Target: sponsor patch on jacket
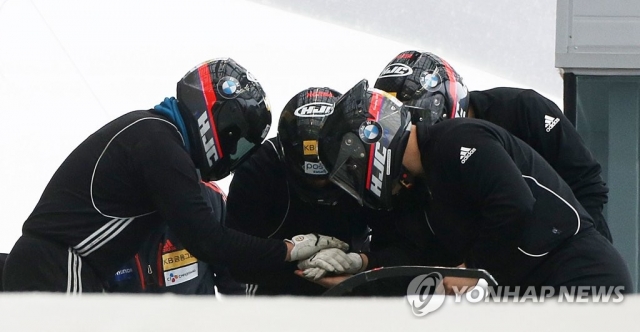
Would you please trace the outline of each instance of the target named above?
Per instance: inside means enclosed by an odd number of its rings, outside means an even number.
[[[118,282],[119,282],[131,279],[133,276],[133,269],[131,268],[125,268],[116,272],[115,277],[115,281]]]
[[[166,286],[168,287],[180,284],[198,277],[198,265],[199,264],[196,263],[186,266],[173,270],[164,272],[165,282]]]
[[[198,260],[193,256],[185,249],[165,254],[162,255],[163,266],[163,270],[166,271],[186,266],[190,264],[197,263]]]
[[[169,239],[167,239],[163,246],[162,252],[165,253],[169,252],[177,250],[176,249],[176,248]]]

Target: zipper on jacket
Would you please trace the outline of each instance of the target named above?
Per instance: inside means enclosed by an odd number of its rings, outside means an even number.
[[[136,254],[135,257],[136,266],[138,271],[138,275],[140,280],[141,288],[144,291],[146,288],[145,280],[145,276],[142,269],[142,265],[138,254]]]
[[[158,283],[159,287],[163,287],[164,285],[164,274],[162,258],[163,245],[161,242],[159,245],[159,249],[157,255],[157,263],[158,279]]]

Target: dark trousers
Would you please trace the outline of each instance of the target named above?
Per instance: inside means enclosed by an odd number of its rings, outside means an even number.
[[[60,292],[75,294],[90,292],[103,292],[103,286],[100,280],[88,264],[83,264],[83,259],[70,248],[45,240],[23,235],[18,240],[11,251],[4,266],[3,277],[3,288],[5,292],[39,291]]]
[[[590,206],[584,206],[585,209],[590,215],[592,217],[595,229],[606,238],[609,242],[613,243],[612,236],[608,225],[602,211],[603,209],[602,205],[597,205],[592,207]]]
[[[633,293],[633,283],[626,263],[620,254],[606,238],[593,228],[589,228],[568,239],[561,245],[548,254],[545,260],[532,271],[523,284],[529,285],[554,287],[556,294],[564,288],[569,288],[575,286],[584,286],[595,287],[594,292],[599,287],[620,287],[620,294]]]

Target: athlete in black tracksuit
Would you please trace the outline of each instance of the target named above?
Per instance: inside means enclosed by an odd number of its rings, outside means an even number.
[[[245,287],[231,278],[227,268],[219,264],[210,264],[198,259],[189,253],[171,230],[165,225],[154,231],[142,246],[141,250],[115,274],[109,282],[107,292],[142,293],[163,293],[213,295],[217,292],[227,295],[235,295],[244,294]],[[201,182],[200,186],[202,194],[220,222],[224,225],[226,210],[226,197],[220,188],[213,182]]]
[[[201,194],[199,182],[224,178],[262,142],[270,126],[271,117],[266,95],[257,81],[248,71],[230,58],[205,61],[190,71],[177,83],[177,98],[167,98],[152,110],[134,111],[117,118],[91,135],[68,156],[52,177],[35,208],[23,225],[22,234],[9,254],[3,275],[4,291],[50,291],[74,293],[103,291],[106,284],[125,262],[136,254],[145,240],[165,223],[191,254],[203,261],[237,267],[245,265],[256,271],[275,270],[286,267],[285,259],[304,259],[324,247],[334,246],[344,248],[343,244],[334,239],[305,234],[289,242],[257,238],[228,229],[221,225]]]
[[[371,228],[372,239],[369,250],[363,250],[369,260],[368,269],[384,266],[409,265],[427,265],[435,260],[430,254],[433,250],[425,222],[417,223],[412,220],[426,220],[422,210],[377,211],[360,206],[353,198],[345,194],[341,195],[333,205],[322,205],[302,200],[293,187],[292,181],[286,174],[287,166],[276,151],[281,148],[278,140],[273,138],[267,140],[247,161],[236,170],[229,190],[227,226],[249,234],[276,239],[284,239],[302,233],[317,232],[342,239],[351,243],[352,251],[358,251],[363,244],[367,234],[367,225]],[[278,273],[267,273],[257,274],[235,268],[230,270],[233,275],[251,283],[247,290],[249,295],[318,295],[325,291],[325,288],[294,275],[295,265],[292,264],[289,270]]]
[[[595,230],[590,216],[573,195],[572,190],[543,157],[527,144],[502,128],[485,120],[458,118],[439,122],[417,121],[419,109],[407,107],[389,94],[377,89],[370,89],[364,80],[342,96],[335,104],[333,114],[328,117],[319,136],[320,157],[330,171],[330,179],[365,204],[374,208],[394,207],[393,194],[404,171],[416,176],[412,192],[422,200],[422,207],[427,211],[429,230],[442,248],[468,267],[488,270],[501,286],[520,286],[523,293],[527,287],[554,287],[557,295],[562,286],[619,286],[618,292],[633,293],[631,277],[624,261],[612,244]]]
[[[587,148],[576,130],[558,107],[551,101],[532,90],[502,87],[483,91],[473,91],[469,93],[460,76],[445,60],[430,52],[406,51],[397,55],[382,72],[375,83],[375,87],[394,94],[402,102],[428,111],[424,118],[434,122],[461,117],[472,117],[492,122],[506,129],[512,134],[531,146],[543,157],[570,186],[578,200],[592,217],[597,230],[610,241],[612,240],[608,225],[603,215],[603,208],[608,200],[608,189],[601,176],[601,167]]]
[[[569,185],[577,199],[594,220],[594,225],[598,231],[610,241],[612,240],[609,228],[603,214],[603,207],[608,201],[608,189],[601,176],[601,167],[587,148],[575,128],[554,103],[533,90],[504,87],[481,91],[471,91],[469,99],[471,117],[489,121],[502,127],[534,148],[556,171]]]
[[[221,227],[200,192],[199,178],[192,161],[184,147],[179,132],[171,122],[151,111],[134,111],[118,118],[94,133],[75,149],[55,173],[34,210],[23,225],[23,234],[12,250],[6,263],[3,282],[6,290],[29,290],[48,289],[54,291],[88,292],[102,291],[104,284],[129,259],[133,257],[153,231],[161,227],[164,220],[192,254],[205,261],[233,265],[248,265],[260,268],[283,265],[286,251],[281,241],[266,241],[244,236]],[[66,283],[68,276],[73,281]],[[41,274],[48,277],[37,278]]]
[[[430,126],[424,122],[417,125],[417,137],[424,173],[422,186],[415,186],[426,192],[424,203],[428,211],[431,229],[447,250],[462,257],[467,267],[488,269],[501,285],[536,286],[624,286],[627,293],[633,292],[631,280],[625,263],[613,246],[595,231],[591,218],[579,203],[568,186],[546,161],[526,144],[499,127],[487,122],[470,119],[455,119]]]

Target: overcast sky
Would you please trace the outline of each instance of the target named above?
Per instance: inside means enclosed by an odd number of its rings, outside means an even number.
[[[8,252],[20,234],[22,224],[34,207],[49,179],[66,156],[87,136],[113,118],[132,110],[152,108],[165,97],[174,95],[175,84],[186,72],[199,63],[212,58],[231,57],[247,68],[260,81],[271,100],[274,121],[269,137],[274,136],[280,110],[295,93],[311,86],[328,86],[343,92],[364,77],[374,82],[377,75],[396,54],[407,49],[441,50],[440,55],[449,54],[442,44],[429,45],[427,40],[421,40],[419,45],[405,44],[381,37],[376,33],[366,33],[310,18],[253,2],[241,1],[181,1],[121,0],[99,1],[63,0],[9,0],[0,2],[0,112],[0,153],[0,219],[2,223],[0,234],[0,252]],[[473,90],[499,86],[533,87],[522,81],[510,81],[501,76],[471,68],[472,59],[450,52],[449,61]],[[548,95],[559,103],[558,90]],[[455,16],[456,24],[464,24],[464,17]],[[229,178],[220,182],[224,190],[228,188]],[[544,70],[556,70],[550,63]],[[452,15],[456,13],[446,12],[440,16]],[[490,31],[497,35],[505,31]]]

